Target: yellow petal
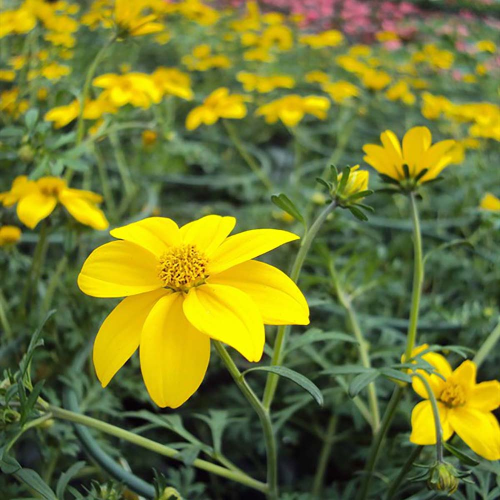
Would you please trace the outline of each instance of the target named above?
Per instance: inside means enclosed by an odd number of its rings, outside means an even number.
[[[476,375],[477,369],[475,364],[471,360],[466,360],[458,367],[454,371],[449,378],[450,380],[464,388],[467,393],[471,391],[476,384]]]
[[[385,150],[385,152],[388,158],[389,162],[393,165],[397,172],[403,172],[402,168],[403,160],[401,148],[399,140],[397,136],[390,130],[387,130],[381,134],[380,138]]]
[[[160,299],[155,305],[144,323],[140,345],[140,359],[142,375],[148,391],[152,399],[158,406],[176,408],[183,404],[198,388],[202,382],[208,366],[210,354],[210,341],[209,337],[198,331],[187,320],[182,309],[183,299],[182,294],[174,293]]]
[[[489,412],[484,412],[466,406],[454,408],[449,412],[450,423],[455,431],[466,444],[477,454],[488,460],[500,460],[500,427],[494,415]]]
[[[366,154],[364,161],[370,165],[381,174],[386,175],[394,179],[400,180],[402,176],[401,172],[397,170],[386,154],[384,148],[378,145],[368,144],[363,147],[363,150]]]
[[[111,230],[110,233],[113,237],[133,243],[142,247],[157,256],[161,256],[168,247],[180,245],[181,240],[178,226],[174,221],[168,218],[158,217],[151,217]]]
[[[247,294],[258,307],[265,324],[275,325],[296,324],[304,325],[309,324],[309,308],[304,296],[295,283],[279,269],[261,262],[252,260],[238,265],[209,279],[209,283],[227,285],[238,289]]]
[[[495,380],[493,381],[488,381],[475,385],[470,392],[466,403],[471,407],[483,411],[492,411],[500,407],[500,382]]]
[[[184,311],[189,322],[197,329],[216,340],[219,340],[229,345],[238,351],[248,360],[256,362],[262,358],[265,336],[263,321],[256,304],[246,294],[235,288],[227,286],[206,284],[190,290],[184,302]]]
[[[414,176],[418,174],[417,168],[416,168],[424,154],[430,147],[432,140],[431,133],[427,127],[414,127],[407,131],[403,139],[403,157],[405,162],[409,167],[410,175]]]
[[[34,192],[19,200],[17,207],[17,214],[20,220],[27,226],[32,229],[42,220],[49,216],[57,205],[57,199],[53,196],[46,196],[39,192]]]
[[[436,443],[435,421],[433,416],[432,407],[430,401],[422,401],[413,408],[411,419],[412,431],[410,437],[410,441],[415,444],[422,445],[431,445]],[[438,407],[443,435],[445,441],[449,439],[453,433],[453,429],[448,418],[449,411],[443,403],[438,402]]]
[[[93,361],[97,376],[104,388],[116,373],[132,355],[139,346],[143,324],[155,303],[168,292],[162,289],[126,298],[114,309],[104,321],[96,337],[93,350]]]
[[[114,241],[99,247],[91,253],[85,262],[78,277],[78,285],[83,292],[94,297],[121,297],[148,292],[156,289],[163,288],[163,282],[158,278],[157,260],[152,253],[135,244],[125,241]]]
[[[197,220],[189,223],[183,226],[180,230],[181,237],[184,244],[193,244],[207,256],[210,256],[221,244],[228,236],[234,228],[237,220],[233,217],[223,217],[216,215],[209,215]]]
[[[97,230],[104,230],[110,225],[103,212],[93,204],[84,198],[68,193],[64,193],[59,196],[60,201],[72,216],[78,221],[83,224],[91,227]]]
[[[299,236],[289,232],[281,230],[269,229],[261,229],[259,230],[250,230],[231,236],[224,241],[213,254],[210,262],[208,271],[211,275],[219,273],[236,265],[252,259],[288,242],[299,239]]]
[[[435,367],[436,371],[442,375],[446,380],[450,377],[452,370],[450,365],[444,356],[434,352],[430,352],[423,355],[422,359]],[[441,393],[445,383],[442,378],[436,375],[429,375],[423,370],[417,370],[417,372],[427,379],[434,393],[438,398]],[[424,399],[428,399],[427,391],[421,380],[416,377],[413,377],[412,386],[414,391]]]
[[[437,177],[441,171],[451,163],[453,162],[453,153],[452,151],[456,144],[456,141],[452,140],[444,140],[446,141],[441,141],[435,144],[425,153],[420,162],[419,166],[419,170],[426,168],[430,170],[422,177],[421,182],[429,181]]]
[[[203,123],[204,107],[202,106],[198,106],[193,109],[189,112],[187,116],[185,125],[187,130],[191,131],[199,127]]]

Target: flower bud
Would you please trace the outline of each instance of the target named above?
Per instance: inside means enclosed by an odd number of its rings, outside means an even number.
[[[452,495],[457,489],[460,483],[459,474],[455,467],[448,463],[444,462],[438,463],[438,462],[429,469],[429,477],[427,483],[428,488],[435,491],[440,491],[445,493],[448,495]]]
[[[26,145],[21,146],[18,151],[18,155],[21,160],[26,163],[29,163],[33,161],[34,157],[34,152],[32,148],[28,144],[24,144]]]

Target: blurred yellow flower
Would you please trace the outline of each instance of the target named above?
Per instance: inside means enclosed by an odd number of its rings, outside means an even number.
[[[285,231],[270,229],[252,230],[229,236],[236,223],[235,218],[209,215],[180,227],[169,218],[153,217],[112,230],[111,235],[118,239],[94,250],[83,265],[78,281],[79,288],[88,295],[96,297],[126,297],[104,321],[95,340],[93,358],[97,376],[104,387],[140,346],[141,371],[149,394],[158,406],[178,408],[200,387],[209,363],[211,338],[226,343],[241,353],[248,361],[257,362],[262,358],[265,340],[264,324],[309,324],[309,310],[305,298],[291,279],[274,267],[252,259],[288,242],[299,239],[296,235]]]
[[[16,72],[12,70],[0,69],[0,81],[6,81],[10,82],[14,80],[16,76]]]
[[[386,91],[385,95],[389,100],[394,101],[398,100],[402,102],[407,105],[412,105],[415,103],[416,99],[415,95],[410,91],[408,84],[404,81],[399,81],[393,85]]]
[[[331,80],[330,79],[329,75],[322,71],[316,70],[306,73],[304,78],[306,82],[311,83],[319,83],[323,84],[327,83]]]
[[[500,426],[492,412],[500,406],[500,382],[494,380],[476,384],[476,366],[472,361],[466,360],[457,368],[453,371],[447,360],[442,356],[436,353],[432,353],[432,357],[425,353],[422,358],[433,366],[444,379],[436,375],[430,375],[421,369],[417,371],[427,380],[437,401],[441,426],[445,442],[456,432],[461,439],[477,454],[488,460],[500,460]],[[412,429],[410,441],[419,445],[432,445],[436,443],[436,436],[431,403],[426,389],[422,381],[414,376],[412,385],[415,392],[424,399],[413,408],[411,419]]]
[[[189,75],[175,68],[159,67],[152,73],[151,77],[156,86],[159,88],[163,95],[173,95],[186,100],[193,100],[193,92],[191,86],[191,80]]]
[[[499,212],[500,210],[500,199],[495,196],[491,193],[486,193],[486,194],[482,199],[480,205],[481,208],[485,210]]]
[[[60,33],[54,32],[50,32],[44,35],[44,39],[48,41],[52,44],[56,46],[61,46],[69,48],[73,48],[76,43],[76,38],[69,33],[65,32]]]
[[[381,31],[376,33],[376,39],[380,42],[385,43],[383,42],[395,41],[399,40],[399,37],[397,33],[392,31]]]
[[[26,112],[29,108],[29,101],[25,99],[20,99],[20,93],[19,88],[15,87],[9,90],[6,90],[0,93],[0,112],[4,112],[10,115],[15,118]]]
[[[228,88],[222,87],[214,91],[204,100],[203,104],[192,109],[187,116],[186,121],[186,129],[193,130],[197,128],[202,124],[209,125],[215,124],[220,118],[241,119],[245,117],[247,113],[247,109],[245,103],[245,96],[237,94],[230,94]]]
[[[102,196],[89,191],[69,188],[63,179],[51,176],[43,177],[35,181],[30,180],[25,176],[18,176],[14,181],[9,192],[0,193],[0,201],[5,206],[9,207],[17,204],[17,214],[20,220],[27,226],[32,229],[42,220],[48,217],[59,203],[63,205],[70,214],[78,221],[83,224],[99,230],[106,229],[109,224],[103,212],[96,206],[102,202]]]
[[[430,120],[434,120],[440,117],[448,112],[452,108],[452,104],[446,97],[442,96],[436,96],[431,94],[425,91],[422,95],[422,105],[421,109],[422,115],[426,118]]]
[[[377,91],[382,89],[386,87],[391,82],[391,78],[389,74],[381,70],[368,69],[362,72],[361,78],[363,84],[366,88]]]
[[[242,83],[245,91],[249,92],[256,91],[260,93],[267,93],[279,88],[285,88],[290,89],[295,86],[295,80],[290,75],[283,75],[261,76],[256,74],[245,72],[239,72],[237,75],[237,80]]]
[[[476,49],[481,52],[486,52],[495,53],[497,49],[496,45],[493,41],[489,40],[481,40],[476,43]]]
[[[303,35],[299,37],[299,42],[303,44],[307,45],[314,49],[318,49],[328,47],[335,47],[339,45],[343,42],[344,38],[343,34],[339,31],[335,30],[329,30],[317,34]]]
[[[21,231],[19,227],[8,225],[0,226],[0,246],[12,245],[16,243],[20,240],[21,236]]]
[[[422,50],[417,52],[411,57],[414,62],[425,62],[435,69],[449,69],[453,65],[455,57],[452,51],[444,50],[439,49],[436,45],[432,44],[426,44]]]
[[[310,114],[322,120],[326,119],[328,111],[330,107],[330,102],[327,98],[320,96],[309,96],[303,97],[299,95],[292,94],[270,102],[259,107],[255,113],[259,116],[264,116],[266,122],[271,124],[281,120],[287,126],[294,127],[303,119],[306,114]]]
[[[281,25],[273,25],[266,28],[260,37],[260,43],[262,47],[269,48],[276,48],[281,51],[286,51],[290,50],[293,46],[293,35],[291,30],[287,26]]]
[[[206,44],[202,44],[195,47],[191,53],[182,57],[181,62],[191,71],[206,71],[215,68],[227,68],[231,67],[231,61],[227,56],[220,54],[213,54],[210,46]]]
[[[154,13],[144,14],[144,11],[151,6],[150,0],[115,0],[114,7],[114,14],[113,18],[116,25],[120,31],[120,36],[131,36],[133,37],[142,36],[163,31],[165,27],[162,22],[158,22],[158,16]]]
[[[32,30],[36,25],[36,18],[30,10],[22,7],[16,10],[6,10],[0,13],[0,39],[11,34],[25,34]]]
[[[144,73],[133,72],[121,75],[109,73],[101,75],[96,78],[92,82],[94,86],[105,89],[103,99],[107,99],[113,106],[120,107],[130,104],[136,107],[149,108],[153,102],[156,104],[160,102],[162,97],[162,91],[156,86],[152,77]]]
[[[382,133],[380,137],[382,145],[367,144],[362,149],[366,154],[364,160],[381,174],[398,181],[409,181],[410,185],[405,187],[413,188],[418,184],[435,179],[443,169],[453,162],[453,150],[457,142],[453,140],[444,140],[432,145],[432,138],[431,133],[427,127],[414,127],[406,132],[401,146],[397,136],[393,132],[388,130]]]
[[[323,84],[322,89],[327,93],[328,93],[333,100],[338,103],[341,103],[354,97],[358,97],[360,95],[360,91],[358,87],[347,81],[341,81],[336,82]]]
[[[152,145],[156,143],[157,139],[157,133],[153,130],[149,130],[149,129],[143,131],[141,137],[143,146],[147,147]]]

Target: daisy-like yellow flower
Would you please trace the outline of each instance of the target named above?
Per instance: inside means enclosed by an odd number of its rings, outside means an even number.
[[[447,440],[456,432],[459,436],[475,453],[489,460],[500,460],[500,426],[492,412],[500,406],[500,383],[496,380],[476,383],[476,366],[472,361],[466,360],[457,368],[453,371],[447,360],[438,353],[423,354],[422,359],[430,363],[445,380],[434,374],[430,375],[422,370],[417,371],[426,378],[437,400],[441,425],[443,433],[443,440]],[[415,392],[425,400],[414,406],[411,417],[412,429],[410,441],[419,445],[431,445],[436,443],[436,436],[432,409],[428,394],[422,381],[414,377],[412,385]]]
[[[21,231],[19,227],[8,225],[0,226],[0,246],[12,245],[18,242],[21,237]]]
[[[304,97],[293,94],[277,99],[259,107],[255,113],[259,116],[264,116],[267,123],[275,123],[280,119],[286,126],[295,127],[303,119],[306,114],[310,114],[322,120],[326,119],[328,111],[330,107],[330,102],[326,97],[318,96],[308,96]]]
[[[186,129],[193,130],[197,128],[202,124],[211,125],[215,124],[220,118],[241,119],[245,117],[247,113],[247,109],[245,103],[245,96],[237,94],[230,94],[228,88],[222,87],[214,91],[204,100],[203,104],[192,109],[187,116],[186,121]]]
[[[500,199],[495,196],[491,193],[487,193],[483,198],[481,201],[480,207],[485,210],[491,211],[500,212]]]
[[[343,34],[339,31],[335,30],[328,30],[317,34],[301,35],[298,41],[303,44],[307,45],[314,49],[318,49],[328,47],[333,47],[337,46],[343,42],[344,38]]]
[[[432,145],[432,138],[431,133],[427,127],[414,127],[406,132],[401,145],[398,138],[393,132],[388,130],[382,133],[380,137],[383,146],[370,144],[364,146],[363,150],[366,154],[364,160],[381,174],[407,185],[404,187],[413,188],[418,184],[433,180],[438,176],[443,169],[454,161],[454,149],[457,141],[451,140],[444,140]]]
[[[391,83],[391,78],[389,74],[384,71],[372,69],[366,69],[362,74],[361,78],[364,86],[369,89],[376,91],[381,90]]]
[[[135,0],[132,2],[128,0],[115,0],[113,19],[118,28],[122,34],[134,37],[146,35],[163,31],[166,27],[160,22],[158,22],[158,16],[154,13],[144,14],[144,11],[149,8],[151,3],[147,0]]]
[[[17,204],[17,214],[20,220],[27,226],[32,229],[42,220],[48,217],[56,207],[58,203],[62,204],[71,215],[78,221],[83,224],[99,230],[106,229],[109,225],[104,213],[96,206],[103,201],[101,196],[90,191],[69,188],[63,179],[51,176],[43,177],[35,181],[30,180],[25,176],[18,176],[14,181],[9,192],[0,193],[0,201],[5,206],[9,207]]]
[[[78,279],[78,285],[83,292],[94,297],[126,297],[108,316],[98,332],[94,346],[93,361],[99,381],[105,387],[140,345],[140,359],[142,375],[151,398],[161,407],[179,407],[198,389],[206,372],[210,355],[210,338],[223,342],[236,349],[250,362],[259,362],[263,353],[265,339],[264,324],[309,324],[309,312],[306,300],[295,284],[283,273],[274,267],[252,259],[288,242],[298,239],[296,235],[282,230],[266,229],[252,230],[229,236],[236,223],[235,218],[210,215],[179,227],[172,219],[157,217],[148,218],[111,231],[111,235],[118,239],[94,250],[84,264]]]
[[[322,84],[322,89],[329,94],[332,99],[337,103],[342,103],[354,97],[358,97],[360,95],[360,91],[358,87],[347,81],[340,80],[336,82],[330,82]]]
[[[278,88],[285,88],[290,89],[295,86],[295,82],[294,78],[288,75],[281,75],[263,76],[246,72],[239,72],[237,75],[237,80],[242,83],[245,91],[248,92],[256,91],[260,93],[268,93]]]
[[[191,80],[189,75],[181,71],[176,68],[158,67],[151,75],[152,80],[164,95],[173,95],[186,100],[193,100],[193,92],[191,86]]]
[[[156,104],[161,101],[162,91],[156,86],[154,81],[150,75],[137,72],[132,72],[125,74],[104,74],[97,77],[92,82],[94,86],[105,89],[103,98],[107,99],[113,106],[120,107],[130,104],[136,107],[149,108],[153,102]]]

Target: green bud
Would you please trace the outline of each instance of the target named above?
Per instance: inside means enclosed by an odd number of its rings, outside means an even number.
[[[451,496],[458,488],[460,481],[459,479],[460,475],[456,468],[450,464],[445,462],[436,462],[429,470],[429,477],[427,483],[428,488],[431,490],[443,492]]]
[[[180,494],[175,488],[171,487],[166,487],[163,491],[161,495],[159,496],[157,500],[183,500],[181,495]]]
[[[21,160],[26,163],[29,163],[33,161],[35,153],[31,146],[27,144],[26,144],[22,146],[21,146],[18,151],[18,155]]]

